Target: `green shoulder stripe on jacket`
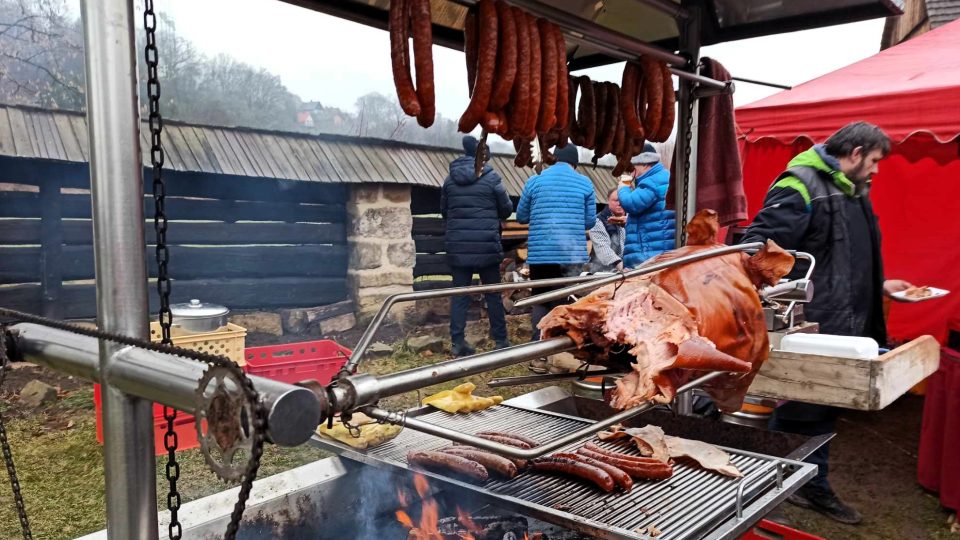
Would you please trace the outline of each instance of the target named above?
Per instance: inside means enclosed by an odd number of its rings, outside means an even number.
[[[791,176],[782,179],[776,182],[771,188],[791,188],[798,192],[802,197],[807,206],[811,206],[811,198],[807,188],[799,179]]]

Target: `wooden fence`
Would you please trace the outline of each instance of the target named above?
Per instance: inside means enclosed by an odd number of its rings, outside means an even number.
[[[416,264],[414,270],[414,277],[442,275],[450,275],[450,269],[446,261],[444,241],[444,223],[440,217],[414,216],[413,221],[413,238],[416,245]],[[502,243],[505,254],[525,244],[527,239],[527,226],[509,220],[504,228],[502,234]]]
[[[263,180],[229,176],[170,172],[168,176],[167,215],[173,302],[185,302],[192,298],[223,304],[233,309],[263,309],[317,306],[346,299],[346,191],[341,185]],[[3,176],[0,180],[38,185],[39,191],[0,191],[0,306],[62,318],[92,317],[96,314],[90,195],[86,193],[62,193],[61,186],[80,187],[87,167],[79,164],[67,179],[46,177],[39,171],[30,178],[45,178],[38,183]],[[148,274],[152,278],[156,276],[153,197],[144,197]],[[154,281],[149,286],[152,312],[158,307]]]

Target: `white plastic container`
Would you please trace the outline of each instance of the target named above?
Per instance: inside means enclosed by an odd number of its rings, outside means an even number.
[[[872,360],[877,359],[879,355],[879,345],[873,338],[815,334],[797,333],[783,336],[779,349],[784,351],[798,353],[845,358]]]

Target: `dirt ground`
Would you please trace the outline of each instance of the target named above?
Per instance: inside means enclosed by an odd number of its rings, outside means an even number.
[[[0,392],[0,408],[8,422],[8,429],[36,538],[72,538],[104,527],[102,454],[96,439],[91,385],[77,379],[61,376],[37,367],[26,366],[11,370]],[[924,398],[910,394],[878,413],[848,413],[843,416],[832,449],[831,481],[838,492],[865,515],[864,523],[854,527],[837,524],[815,513],[787,505],[783,507],[796,528],[829,539],[908,539],[960,540],[960,535],[950,534],[947,522],[949,514],[940,507],[936,496],[924,492],[916,483],[916,457]],[[394,346],[394,355],[367,362],[364,369],[373,373],[385,373],[445,359],[448,352],[415,354],[403,347],[404,339],[419,333],[447,334],[439,329],[423,327],[411,330],[389,325],[377,338]],[[179,453],[183,469],[181,489],[186,502],[229,487],[208,473],[198,451],[190,450]],[[327,454],[315,448],[278,449],[268,448],[263,460],[261,478],[323,457]],[[19,403],[15,393],[33,378],[61,388],[57,403],[38,410],[24,409]],[[6,479],[0,482],[0,538],[18,538],[19,530]],[[522,365],[471,378],[482,395],[497,393],[510,397],[537,388],[532,386],[492,389],[483,384],[492,377],[524,374]],[[248,337],[248,346],[316,339],[320,336],[275,336],[255,333]],[[529,338],[529,329],[522,319],[510,318],[511,338],[518,343]],[[416,404],[420,396],[415,393],[391,398],[383,403],[387,408],[403,408]],[[361,331],[357,329],[333,337],[350,348],[356,343]],[[166,495],[162,474],[163,460],[158,458],[158,501]],[[474,340],[482,350],[492,345],[474,332]],[[456,385],[455,381],[424,390],[429,393]]]

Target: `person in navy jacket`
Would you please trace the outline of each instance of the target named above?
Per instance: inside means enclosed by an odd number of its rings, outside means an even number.
[[[579,163],[578,148],[569,142],[565,147],[555,150],[557,162],[538,175],[534,175],[526,182],[517,210],[517,220],[521,223],[529,223],[528,260],[531,280],[580,275],[584,264],[589,260],[585,232],[593,227],[596,217],[595,189],[589,178],[575,171]],[[554,302],[533,306],[532,321],[534,339],[539,339],[538,323],[548,311],[563,302]],[[535,292],[546,292],[552,288],[537,288]]]
[[[636,268],[650,258],[675,247],[675,211],[666,210],[666,195],[669,185],[670,174],[660,162],[660,155],[650,143],[646,143],[642,152],[630,161],[634,166],[633,178],[636,186],[623,185],[618,192],[620,203],[627,214],[626,235],[623,256],[623,264],[625,268]]]
[[[500,283],[501,279],[499,265],[503,258],[501,239],[501,221],[509,218],[513,211],[513,206],[498,174],[489,164],[485,164],[479,177],[475,174],[475,156],[479,142],[475,137],[468,135],[463,138],[464,155],[451,162],[448,175],[441,189],[441,214],[445,221],[445,240],[446,258],[451,270],[454,287],[471,285],[473,274],[478,274],[482,284]],[[456,296],[451,298],[450,328],[453,345],[452,351],[455,356],[473,355],[475,351],[465,340],[466,319],[470,301],[470,296]],[[490,325],[490,336],[499,348],[509,347],[504,309],[500,293],[484,294]]]

